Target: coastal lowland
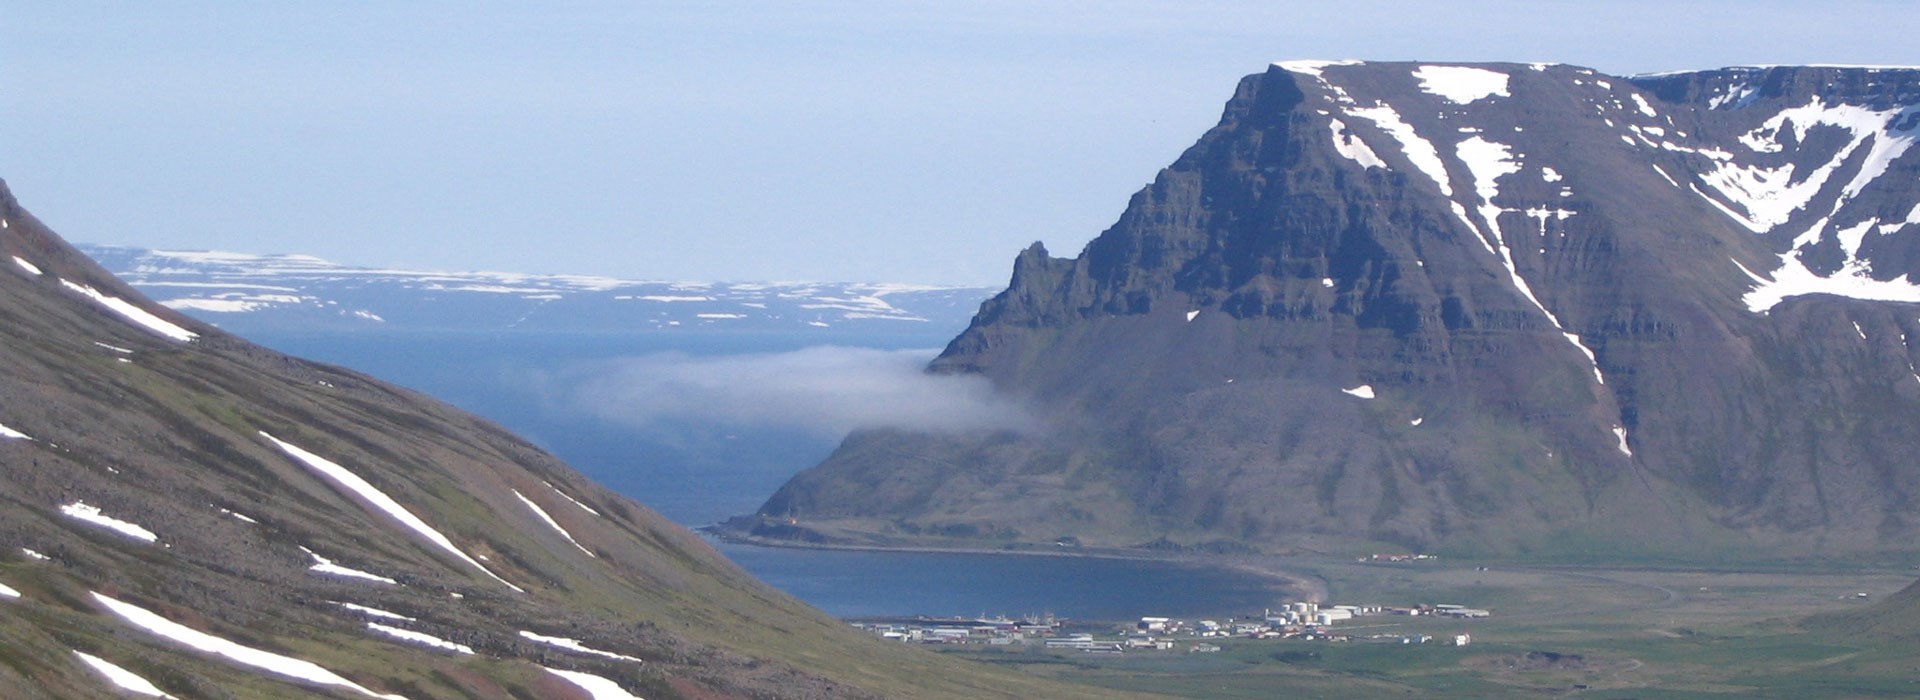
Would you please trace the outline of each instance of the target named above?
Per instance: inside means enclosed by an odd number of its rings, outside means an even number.
[[[1045,678],[1190,698],[1265,698],[1279,691],[1359,697],[1515,698],[1570,694],[1585,698],[1908,697],[1917,690],[1908,652],[1863,622],[1912,581],[1903,564],[1812,562],[1732,567],[1515,565],[1453,560],[1310,559],[1286,559],[1292,571],[1321,580],[1339,599],[1362,601],[1446,600],[1450,604],[1313,604],[1298,600],[1279,607],[1208,618],[1173,619],[1147,614],[1135,620],[951,619],[849,621],[875,635]]]

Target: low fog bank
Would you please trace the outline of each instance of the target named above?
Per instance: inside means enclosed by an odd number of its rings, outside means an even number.
[[[1026,407],[993,391],[987,379],[975,376],[932,375],[923,371],[937,350],[887,350],[822,345],[789,352],[701,357],[677,352],[653,354],[597,363],[591,377],[573,384],[568,402],[603,419],[643,427],[690,421],[742,426],[765,426],[798,429],[835,440],[855,429],[888,427],[947,434],[982,429],[1038,430],[1038,422]]]

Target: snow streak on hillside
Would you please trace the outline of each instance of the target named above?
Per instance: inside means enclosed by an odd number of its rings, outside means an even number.
[[[1533,164],[1551,182],[1561,177],[1551,166],[1533,163],[1534,159],[1507,143],[1490,139],[1493,127],[1473,111],[1474,104],[1496,97],[1512,97],[1510,75],[1488,67],[1421,65],[1409,71],[1423,93],[1440,99],[1437,105],[1388,102],[1387,98],[1344,86],[1326,74],[1329,66],[1357,65],[1351,62],[1282,62],[1278,68],[1311,76],[1325,95],[1326,105],[1319,113],[1330,117],[1336,151],[1363,167],[1391,167],[1376,152],[1397,153],[1431,181],[1458,220],[1498,262],[1515,291],[1528,301],[1589,363],[1596,382],[1606,384],[1596,353],[1543,302],[1515,259],[1516,237],[1502,229],[1502,214],[1521,213],[1538,220],[1542,238],[1546,233],[1548,218],[1564,219],[1572,213],[1545,201],[1519,209],[1494,202],[1502,196],[1500,181]],[[1356,118],[1379,129],[1378,143],[1369,145],[1363,135],[1350,133],[1336,113]],[[1420,114],[1422,124],[1432,115],[1449,119],[1447,131],[1423,135],[1404,115]],[[1641,114],[1656,114],[1643,98],[1632,95]],[[1611,91],[1611,85],[1595,81],[1594,87]],[[1463,182],[1455,183],[1455,172],[1466,174]],[[1525,127],[1511,129],[1516,137]],[[1451,149],[1436,146],[1451,142]]]
[[[359,475],[333,462],[261,431],[260,434],[289,456],[398,521],[408,529],[439,548],[515,591],[525,593],[523,589],[501,578],[457,546],[447,537]],[[312,555],[319,561],[327,563],[317,555]]]
[[[325,686],[339,686],[365,696],[390,700],[405,700],[404,696],[379,694],[316,664],[303,660],[247,646],[176,623],[146,609],[95,592],[91,595],[95,601],[126,622],[145,631],[196,650],[225,658],[235,663],[263,670],[278,675]]]

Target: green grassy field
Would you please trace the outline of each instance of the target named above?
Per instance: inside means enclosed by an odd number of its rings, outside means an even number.
[[[1855,567],[1781,567],[1766,571],[1515,567],[1487,569],[1455,562],[1392,565],[1322,562],[1304,566],[1326,581],[1334,603],[1453,603],[1491,609],[1493,618],[1470,620],[1393,616],[1362,617],[1340,627],[1353,638],[1346,642],[1235,639],[1220,641],[1220,653],[1144,652],[1108,656],[1030,648],[952,648],[951,653],[1026,673],[1111,688],[1196,698],[1340,697],[1345,698],[1522,698],[1568,696],[1587,698],[1856,698],[1920,696],[1920,648],[1861,633],[1845,625],[1806,623],[1809,616],[1864,609],[1912,582],[1912,574]],[[1363,640],[1370,635],[1433,635],[1434,642],[1422,645]],[[1458,633],[1472,636],[1466,647],[1441,644]]]

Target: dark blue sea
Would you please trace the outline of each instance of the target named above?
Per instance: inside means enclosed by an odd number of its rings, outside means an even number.
[[[812,347],[818,335],[757,333],[534,334],[530,333],[352,333],[255,337],[256,341],[310,359],[345,366],[434,396],[516,431],[607,487],[646,504],[677,523],[696,528],[753,511],[792,475],[819,462],[832,451],[841,436],[808,427],[728,413],[725,417],[674,413],[643,396],[630,397],[636,412],[652,412],[648,422],[629,420],[618,403],[605,400],[607,386],[636,363],[682,367],[717,358],[775,357]],[[1149,615],[1176,616],[1230,615],[1258,611],[1282,601],[1268,580],[1239,571],[1201,568],[1169,562],[1059,557],[785,549],[716,543],[722,552],[765,581],[836,616],[847,617],[927,615],[948,616],[1051,614],[1081,620],[1124,620]],[[860,348],[899,350],[938,348],[944,334],[837,336],[834,342]]]

